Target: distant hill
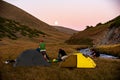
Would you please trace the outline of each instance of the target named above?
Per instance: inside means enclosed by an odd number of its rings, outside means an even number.
[[[91,45],[95,44],[95,45],[110,44],[115,44],[120,43],[120,16],[119,16],[115,18],[114,19],[107,22],[103,24],[102,23],[98,23],[95,27],[89,27],[88,25],[84,31],[81,31],[75,34],[69,38],[66,42],[66,43],[71,44],[87,44]]]
[[[61,40],[63,41],[67,39],[72,35],[65,32],[62,32],[58,29],[40,20],[26,12],[19,8],[6,2],[2,1],[0,1],[0,17],[6,19],[10,19],[8,20],[14,21],[20,24],[20,25],[24,25],[28,27],[29,27],[29,28],[34,30],[35,29],[44,33],[49,34],[43,37],[45,37],[47,41],[51,41],[49,40],[54,41],[52,40],[57,41]],[[43,38],[42,34],[40,37],[39,35],[39,38]]]
[[[60,26],[52,26],[55,28],[59,31],[64,33],[73,34],[78,32],[78,31],[64,27]]]

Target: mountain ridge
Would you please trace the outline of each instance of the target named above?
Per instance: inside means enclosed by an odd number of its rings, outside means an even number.
[[[28,13],[21,9],[9,3],[4,1],[0,1],[0,17],[6,18],[7,19],[12,20],[16,22],[18,22],[22,25],[24,25],[30,27],[32,29],[36,29],[45,33],[48,34],[47,36],[43,37],[44,36],[39,36],[40,38],[44,38],[48,41],[53,41],[51,40],[59,41],[63,41],[67,39],[72,35],[65,32],[62,32],[50,25],[42,21]]]
[[[77,31],[66,27],[58,26],[52,26],[55,28],[59,31],[64,33],[73,34],[79,32]]]
[[[98,23],[95,27],[89,27],[88,25],[84,31],[80,31],[77,33],[72,35],[66,42],[66,43],[71,44],[82,44],[97,45],[101,45],[112,44],[116,44],[120,43],[120,16],[117,16],[117,17],[103,24],[102,23]]]

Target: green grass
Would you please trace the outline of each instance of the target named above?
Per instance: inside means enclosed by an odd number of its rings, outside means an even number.
[[[83,37],[84,38],[78,39],[74,38],[72,39],[66,40],[66,43],[70,44],[74,44],[85,45],[93,45],[93,41],[92,43],[93,40],[92,39]]]
[[[119,18],[118,18],[111,24],[109,28],[114,28],[112,27],[116,28],[120,27],[120,15]]]
[[[12,20],[7,19],[0,17],[0,37],[1,39],[5,37],[7,37],[14,40],[18,39],[20,35],[23,36],[25,36],[31,38],[35,37],[39,37],[39,35],[45,35],[47,34],[39,30],[30,28],[28,26],[22,25],[19,23]]]

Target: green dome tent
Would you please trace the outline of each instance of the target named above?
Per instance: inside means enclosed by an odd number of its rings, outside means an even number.
[[[44,58],[42,54],[35,50],[29,49],[30,50],[23,51],[18,57],[15,62],[14,67],[21,66],[50,66],[50,62],[49,64]]]

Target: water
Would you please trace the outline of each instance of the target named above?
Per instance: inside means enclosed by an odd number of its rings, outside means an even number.
[[[92,56],[91,54],[92,54],[91,50],[88,48],[84,49],[78,50],[85,55]],[[103,58],[109,58],[116,59],[119,58],[111,55],[104,54],[100,54],[100,57]]]

